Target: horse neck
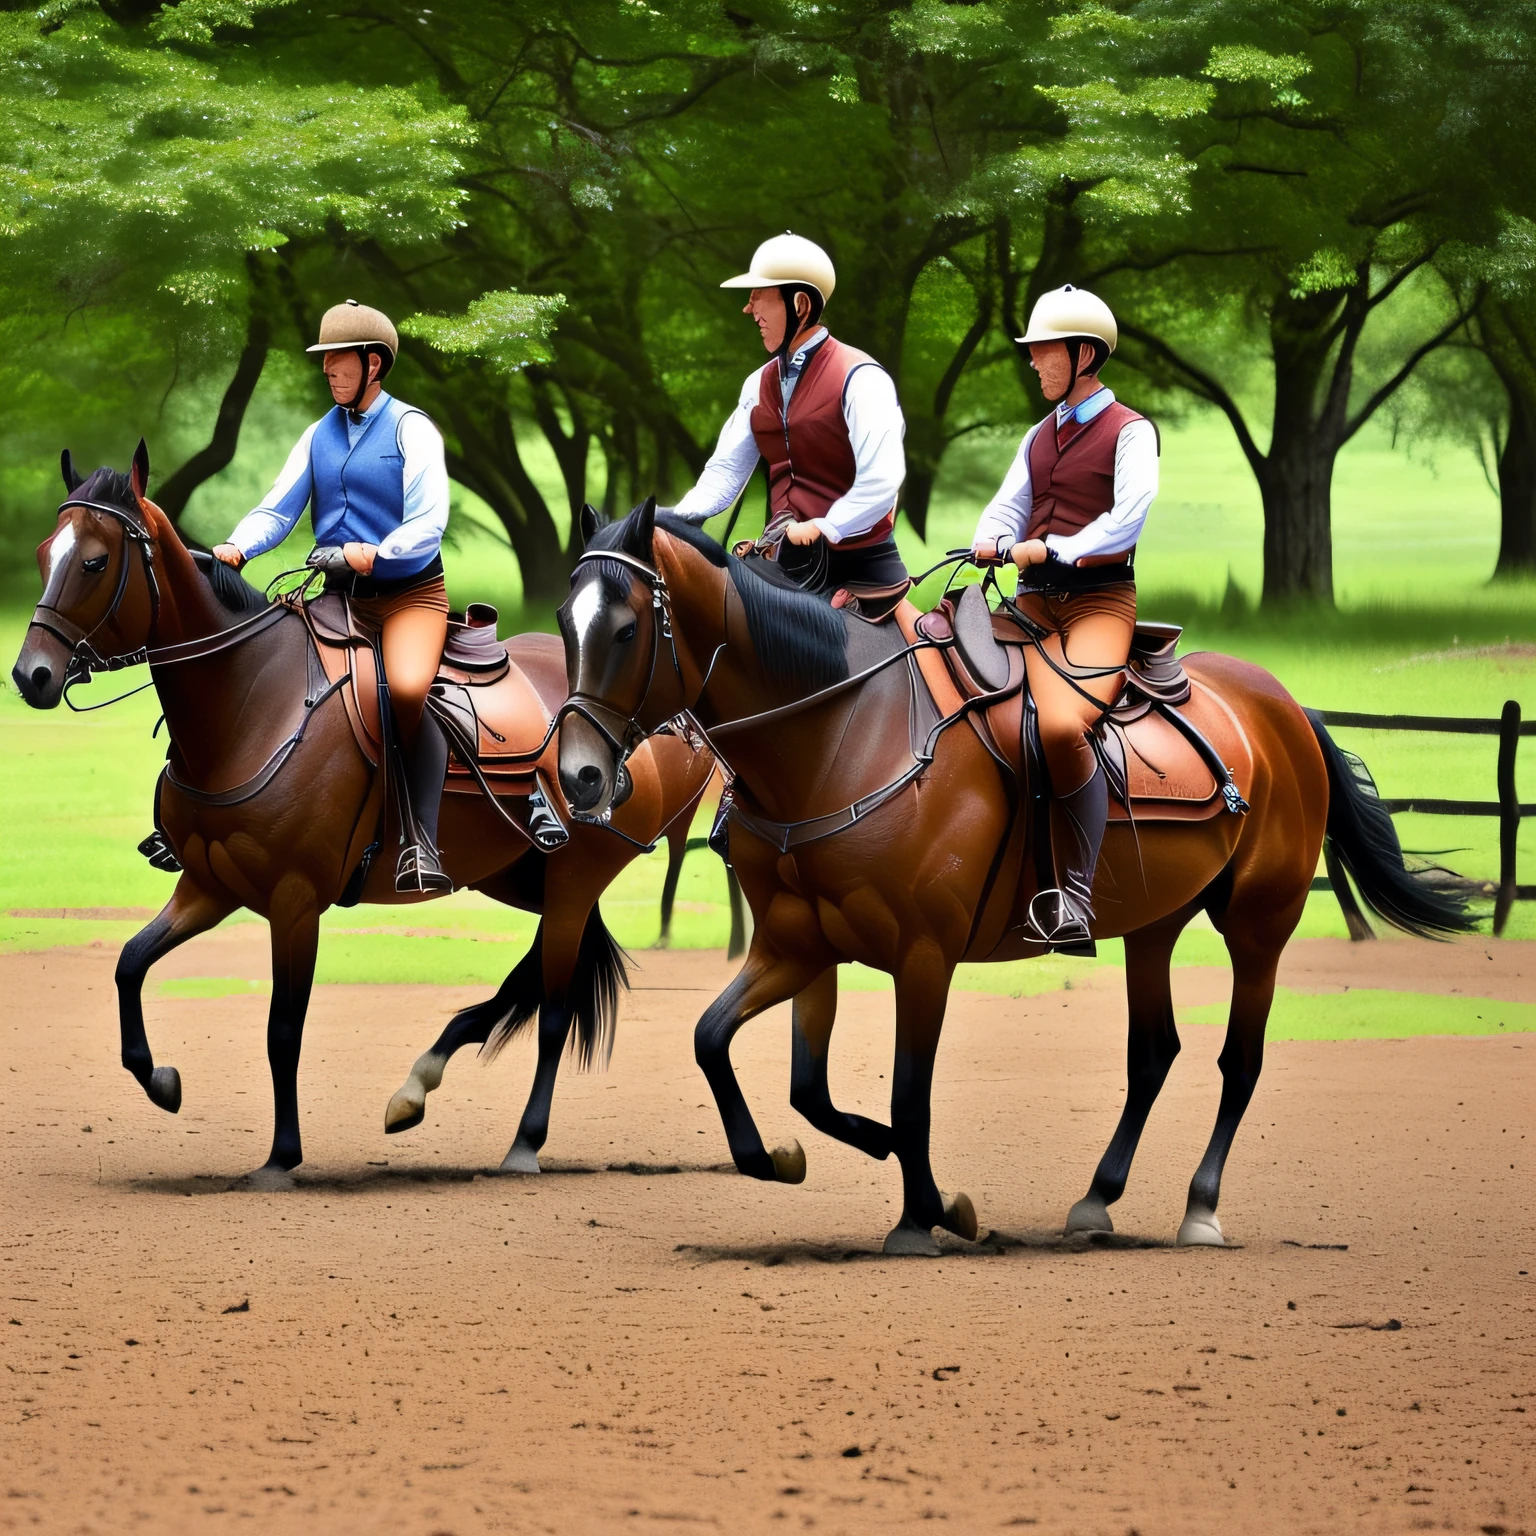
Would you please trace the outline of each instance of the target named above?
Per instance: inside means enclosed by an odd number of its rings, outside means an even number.
[[[141,501],[141,508],[153,538],[153,564],[159,602],[149,643],[153,649],[208,637],[230,626],[234,620],[219,603],[169,518],[153,503]]]

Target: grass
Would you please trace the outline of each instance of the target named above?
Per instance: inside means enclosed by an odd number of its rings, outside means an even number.
[[[1223,423],[1198,416],[1164,435],[1163,488],[1138,557],[1142,613],[1185,624],[1188,648],[1228,650],[1267,667],[1304,703],[1334,709],[1491,716],[1511,697],[1536,718],[1536,587],[1485,583],[1497,549],[1497,504],[1470,455],[1421,463],[1367,430],[1341,457],[1335,484],[1336,612],[1257,613],[1261,524],[1256,489]],[[149,868],[134,847],[150,828],[150,793],[165,747],[150,736],[159,711],[149,693],[95,715],[27,711],[7,684],[0,692],[0,795],[6,811],[0,873],[0,952],[96,944],[116,947],[142,924],[101,908],[159,909],[173,879]],[[331,911],[324,920],[318,980],[498,984],[532,936],[535,919],[465,892],[427,906]],[[1384,794],[1493,799],[1496,744],[1493,740],[1339,730],[1340,742],[1365,756]],[[473,498],[460,497],[446,563],[456,601],[489,595],[503,603],[502,631],[551,627],[552,614],[523,610],[515,566],[488,514]],[[1015,445],[997,438],[952,455],[935,502],[926,546],[902,528],[902,545],[915,570],[968,539],[979,507],[996,487]],[[678,947],[722,947],[728,928],[724,871],[711,856],[695,853],[686,864],[672,939]],[[1398,826],[1407,847],[1451,850],[1445,861],[1467,874],[1490,878],[1498,868],[1496,823],[1489,819],[1404,816]],[[605,896],[602,911],[621,943],[639,952],[656,941],[663,853],[632,863]],[[960,970],[955,985],[1021,996],[1058,989],[1092,962],[1055,960]],[[193,517],[199,532],[212,537],[260,493],[259,474],[244,459]],[[1193,925],[1180,942],[1176,964],[1222,964],[1226,956],[1214,931]],[[1331,896],[1312,898],[1301,933],[1343,934]],[[27,616],[20,604],[0,610],[0,655],[15,655]],[[1536,741],[1521,749],[1519,798],[1536,802]],[[1536,882],[1536,825],[1526,822],[1519,841],[1522,880]],[[1510,936],[1536,938],[1536,903],[1518,905]],[[259,581],[297,559],[299,535],[290,549],[263,559],[253,573]],[[888,987],[888,978],[850,966],[844,987]],[[530,463],[552,492],[559,480],[530,443]],[[137,679],[126,674],[92,685],[102,696]],[[1099,965],[1120,964],[1119,945],[1105,944]],[[226,978],[198,978],[196,985],[249,986]],[[85,918],[48,915],[61,909],[93,912]]]
[[[1505,1034],[1536,1031],[1536,1005],[1480,998],[1355,988],[1343,993],[1305,993],[1278,987],[1266,1034],[1268,1040],[1380,1040],[1430,1036]],[[1223,1003],[1178,1010],[1180,1023],[1226,1026],[1228,1006]]]

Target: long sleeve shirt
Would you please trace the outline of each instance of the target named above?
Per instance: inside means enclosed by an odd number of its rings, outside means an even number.
[[[1074,535],[1047,535],[1046,546],[1060,562],[1071,565],[1088,556],[1111,556],[1129,551],[1137,542],[1160,483],[1156,432],[1150,420],[1132,421],[1122,428],[1116,443],[1113,507]],[[1033,505],[1029,463],[1030,448],[1037,432],[1047,425],[1057,428],[1073,415],[1081,424],[1090,421],[1115,401],[1113,393],[1106,386],[1074,407],[1059,404],[1054,414],[1028,431],[998,492],[984,510],[977,525],[975,543],[1022,539],[1028,526]]]
[[[832,544],[867,533],[894,507],[905,476],[904,421],[891,377],[879,366],[860,366],[850,374],[841,404],[856,467],[854,485],[820,517],[811,520]],[[715,450],[694,487],[676,504],[676,514],[700,522],[730,507],[742,493],[761,457],[750,424],[751,412],[760,399],[763,368],[746,378],[736,407],[724,424]],[[790,358],[782,384],[785,411],[808,356],[828,335],[824,328]]]
[[[430,420],[418,410],[408,410],[398,422],[398,440],[403,458],[404,511],[401,523],[378,544],[378,558],[385,562],[434,554],[440,547],[449,517],[450,497],[442,437]],[[307,495],[295,494],[310,474],[311,442],[319,422],[309,426],[295,445],[266,498],[236,526],[229,540],[247,559],[276,547],[293,530],[307,503]],[[359,422],[347,421],[348,439],[354,446],[369,422],[391,397],[381,391]]]

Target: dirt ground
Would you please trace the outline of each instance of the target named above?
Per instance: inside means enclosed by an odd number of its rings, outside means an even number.
[[[154,1109],[117,1064],[110,950],[0,957],[7,1119],[0,1145],[1,1530],[454,1533],[676,1529],[890,1531],[945,1519],[952,1529],[1096,1533],[1534,1531],[1536,1037],[1275,1044],[1224,1183],[1225,1252],[1169,1247],[1217,1104],[1219,1031],[1190,1027],[1107,1242],[1062,1244],[1056,1234],[1109,1136],[1123,1095],[1123,1004],[1110,976],[1034,999],[957,994],[940,1057],[933,1140],[940,1183],[970,1192],[992,1238],[932,1261],[881,1259],[878,1242],[897,1214],[897,1172],[811,1133],[787,1106],[788,1014],[749,1025],[734,1052],[766,1137],[800,1136],[810,1158],[805,1186],[763,1186],[722,1170],[724,1139],[691,1053],[691,1023],[730,973],[716,954],[644,955],[608,1074],[562,1079],[542,1177],[489,1178],[512,1136],[531,1068],[522,1044],[491,1066],[456,1060],[418,1130],[386,1139],[382,1111],[417,1053],[475,989],[325,987],[315,995],[301,1076],[307,1160],[294,1193],[233,1191],[232,1177],[262,1160],[271,1128],[261,997],[150,1001],[156,1059],[182,1069],[186,1103],[174,1119]],[[1281,980],[1295,987],[1367,984],[1536,999],[1534,946],[1306,943],[1292,948]],[[832,1077],[839,1103],[879,1113],[889,1067],[890,997],[845,995]],[[249,926],[198,940],[154,975],[265,975],[260,930]],[[1222,996],[1221,972],[1180,972],[1181,1002]]]

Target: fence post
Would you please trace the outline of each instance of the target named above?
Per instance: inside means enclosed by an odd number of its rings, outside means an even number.
[[[1504,704],[1500,719],[1497,777],[1500,835],[1500,876],[1494,916],[1494,935],[1502,934],[1517,894],[1517,842],[1520,818],[1515,772],[1521,713],[1518,701],[1510,700]]]

